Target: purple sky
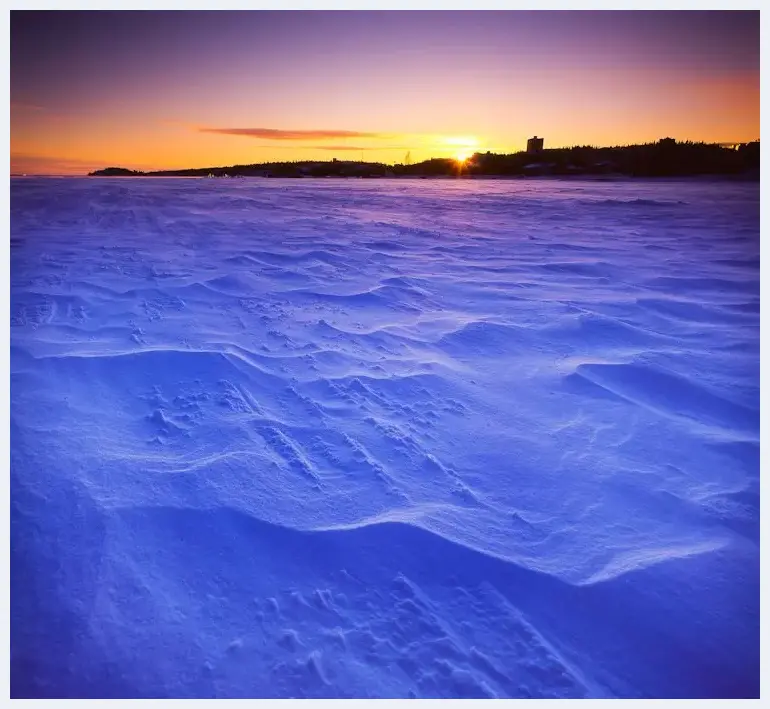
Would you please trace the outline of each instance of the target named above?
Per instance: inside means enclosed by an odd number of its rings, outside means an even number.
[[[372,159],[398,162],[409,148],[415,159],[452,153],[464,139],[470,149],[519,150],[531,134],[545,135],[547,146],[591,143],[604,145],[654,140],[667,135],[683,140],[742,141],[759,138],[759,12],[473,12],[342,11],[290,12],[16,12],[11,12],[11,77],[12,163],[33,165],[80,164],[174,167],[333,156],[338,152],[366,151]]]

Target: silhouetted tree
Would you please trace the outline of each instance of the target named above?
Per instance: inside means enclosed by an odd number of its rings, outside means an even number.
[[[299,161],[162,171],[144,173],[113,167],[89,173],[102,176],[205,176],[210,175],[293,177],[358,177],[409,176],[423,177],[475,175],[504,176],[517,176],[533,174],[571,175],[612,173],[644,177],[666,177],[696,175],[747,175],[758,178],[760,158],[759,141],[744,144],[735,149],[714,144],[687,142],[678,142],[672,138],[664,138],[654,143],[609,147],[579,146],[543,150],[537,157],[522,151],[510,154],[476,153],[462,167],[453,159],[435,158],[418,163],[391,165],[338,160],[326,161]]]

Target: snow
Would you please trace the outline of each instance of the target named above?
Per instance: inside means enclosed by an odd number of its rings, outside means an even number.
[[[11,675],[13,696],[64,697],[757,697],[759,684],[759,185],[735,182],[598,180],[250,180],[25,178],[11,182]]]

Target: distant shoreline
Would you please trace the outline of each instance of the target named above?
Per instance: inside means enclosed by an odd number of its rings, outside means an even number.
[[[467,181],[581,181],[597,182],[654,181],[697,181],[760,182],[759,172],[730,174],[720,173],[711,174],[652,176],[619,174],[597,175],[474,175],[448,176],[421,176],[411,175],[365,178],[353,176],[329,176],[277,177],[269,178],[261,176],[244,176],[237,179],[247,179],[251,181],[278,180],[306,180],[313,181],[346,180],[407,181],[411,180],[448,181],[460,180]],[[87,174],[11,174],[10,179],[84,179],[88,178],[111,179],[121,179],[126,176]],[[199,176],[164,174],[142,174],[131,176],[137,179],[168,179],[201,180],[207,178]]]
[[[284,162],[168,170],[140,171],[117,167],[110,167],[92,172],[88,176],[119,177],[172,177],[234,178],[253,177],[276,178],[408,178],[495,178],[534,177],[644,177],[741,176],[745,179],[759,179],[760,159],[760,141],[728,146],[717,144],[679,142],[669,137],[654,143],[614,147],[577,146],[569,148],[544,149],[540,148],[511,154],[475,153],[467,159],[434,158],[413,164],[394,164],[345,160]]]

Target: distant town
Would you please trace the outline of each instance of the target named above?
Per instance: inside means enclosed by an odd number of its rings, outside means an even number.
[[[679,142],[672,138],[665,138],[653,143],[612,147],[579,146],[549,149],[544,147],[544,138],[535,136],[527,140],[527,150],[509,154],[486,152],[476,153],[466,160],[435,158],[412,164],[407,158],[401,164],[344,160],[279,162],[143,172],[117,167],[110,167],[92,172],[88,176],[133,176],[234,178],[247,177],[280,178],[354,177],[361,178],[433,177],[570,176],[593,175],[643,177],[667,177],[709,175],[725,175],[759,180],[760,156],[759,140],[747,143],[711,143]]]

